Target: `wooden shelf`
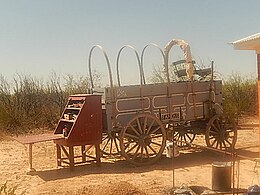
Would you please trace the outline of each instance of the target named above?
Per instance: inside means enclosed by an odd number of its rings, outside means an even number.
[[[97,95],[89,94],[85,95],[79,94],[81,95],[74,95],[69,97],[65,108],[61,116],[61,118],[55,129],[54,133],[63,135],[63,133],[67,136],[62,139],[58,139],[54,141],[56,145],[57,149],[57,165],[61,167],[64,163],[69,165],[72,171],[75,165],[95,161],[100,166],[100,150],[99,145],[102,139],[102,111],[101,96]],[[88,145],[95,145],[95,156],[94,154],[90,156],[85,153],[86,147]],[[74,151],[74,147],[81,147],[81,155],[75,155]],[[75,159],[77,160],[75,163]]]
[[[59,121],[68,122],[74,123],[75,121],[76,120],[72,120],[60,119],[61,120]]]
[[[81,108],[69,107],[67,107],[66,110],[81,110]]]

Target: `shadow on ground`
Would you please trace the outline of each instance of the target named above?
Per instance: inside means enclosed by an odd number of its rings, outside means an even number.
[[[103,159],[101,161],[101,167],[97,167],[94,163],[76,166],[74,171],[72,171],[68,168],[60,168],[49,170],[38,171],[32,174],[37,175],[45,181],[48,181],[74,177],[87,175],[94,174],[114,174],[137,173],[143,173],[148,172],[154,170],[172,170],[173,165],[175,169],[187,168],[191,167],[204,165],[211,164],[215,161],[230,161],[232,160],[231,156],[224,153],[220,153],[208,150],[194,150],[189,152],[183,153],[179,156],[173,159],[166,158],[165,154],[156,164],[139,167],[134,166],[125,160],[119,159],[111,159],[113,160]],[[259,152],[253,152],[251,148],[258,148],[258,145],[254,146],[250,146],[236,149],[237,154],[250,158],[255,158],[259,156]]]
[[[106,160],[102,160],[101,167],[97,167],[94,163],[92,164],[81,165],[75,167],[74,171],[72,171],[68,168],[61,168],[49,170],[37,171],[32,175],[37,175],[45,181],[48,181],[81,176],[93,174],[114,174],[137,173],[143,173],[148,172],[154,170],[172,170],[173,165],[175,169],[185,168],[197,166],[201,165],[210,164],[215,161],[228,160],[227,157],[211,151],[203,151],[197,151],[189,153],[181,154],[177,157],[172,160],[163,156],[156,164],[138,167],[132,165],[128,162],[124,160],[115,160],[111,162]]]

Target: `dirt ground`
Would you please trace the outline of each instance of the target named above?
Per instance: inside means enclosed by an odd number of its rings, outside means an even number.
[[[180,186],[183,184],[190,186],[196,186],[210,189],[212,184],[212,163],[215,161],[224,161],[232,159],[229,156],[206,150],[187,150],[182,153],[172,161],[164,156],[157,163],[153,165],[142,167],[135,167],[131,165],[122,158],[102,158],[102,163],[100,168],[93,164],[89,164],[82,166],[77,166],[74,172],[70,172],[68,168],[57,168],[56,161],[56,148],[52,141],[34,144],[33,149],[33,166],[37,171],[33,174],[27,174],[28,166],[28,148],[25,146],[11,139],[0,140],[0,184],[4,184],[7,180],[7,187],[10,189],[17,185],[16,194],[30,194],[34,195],[39,194],[43,195],[50,194],[104,194],[109,195],[116,194],[170,194],[173,184],[173,173],[172,169],[173,163],[175,170],[175,186]],[[252,124],[257,124],[257,118],[246,118],[242,120],[243,125],[238,131],[238,139],[236,147],[238,154],[253,158],[259,157],[259,140],[258,127],[252,127]],[[254,170],[255,162],[249,160],[241,159],[239,165],[239,188],[247,188],[253,184],[259,184],[257,173]],[[203,143],[204,136],[197,136],[194,143]],[[236,177],[238,174],[238,169],[236,169]]]

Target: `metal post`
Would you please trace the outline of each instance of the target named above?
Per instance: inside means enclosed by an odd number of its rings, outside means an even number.
[[[212,61],[211,64],[211,78],[210,82],[209,97],[209,113],[210,117],[213,117],[212,113],[213,114],[212,110],[213,112],[213,100],[212,95],[213,89],[214,75],[213,71],[214,65],[214,61]]]
[[[35,172],[36,171],[32,166],[32,145],[34,144],[30,143],[29,146],[29,172],[28,170],[29,174],[31,172]]]
[[[237,195],[238,195],[239,188],[240,176],[240,161],[238,158],[237,163]],[[236,156],[237,156],[237,155],[236,154]]]
[[[174,162],[174,151],[175,147],[174,149],[175,144],[174,143],[174,139],[173,141],[173,148],[172,153],[173,151],[172,158],[172,168],[173,172],[172,170],[172,175],[173,179],[172,177],[173,191],[175,187],[175,175]],[[173,136],[174,134],[174,129],[173,131]]]
[[[231,166],[232,170],[232,194],[234,195],[234,192],[235,188],[234,190],[235,186],[235,159],[234,154],[234,150],[232,147],[232,154],[231,152],[232,162],[231,164],[232,168]]]
[[[258,113],[259,117],[259,122],[260,120],[260,51],[258,51],[257,54],[257,68],[258,72],[257,70],[258,74],[258,107],[259,115]],[[259,141],[260,139],[260,121],[259,123]],[[259,158],[260,156],[260,144],[259,146]]]

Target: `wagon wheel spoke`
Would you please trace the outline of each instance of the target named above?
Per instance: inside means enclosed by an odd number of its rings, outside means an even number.
[[[117,151],[121,151],[119,149],[119,145],[117,144],[119,144],[116,138],[113,139],[114,143],[115,146]]]
[[[222,141],[219,141],[220,149],[221,151],[222,149]]]
[[[153,130],[152,131],[150,134],[153,134],[157,132],[161,127],[159,126]]]
[[[137,166],[149,164],[156,162],[159,159],[163,152],[166,144],[166,132],[164,126],[159,119],[152,115],[145,113],[143,113],[136,116],[128,122],[124,129],[122,130],[120,138],[120,146],[122,155],[126,158],[126,160]]]
[[[193,133],[193,130],[189,129],[185,125],[181,125],[177,127],[177,129],[174,134],[174,140],[176,140],[176,142],[177,146],[181,147],[185,147],[190,145],[194,140],[196,135],[197,134]]]
[[[103,150],[106,148],[110,140],[108,137],[107,140],[105,144],[102,149]]]
[[[225,139],[223,142],[224,148],[228,148],[227,147],[225,143]]]
[[[120,151],[119,145],[119,141],[118,134],[116,130],[110,130],[112,131],[108,131],[103,134],[101,149],[101,151],[103,154],[104,155],[118,155]]]
[[[209,138],[209,140],[214,139],[215,139],[217,138],[213,136]]]
[[[143,135],[143,131],[140,123],[139,118],[136,119],[137,123],[138,129],[141,135],[142,133]]]
[[[149,134],[151,129],[155,122],[155,120],[154,118],[151,124],[150,124],[147,130],[146,135],[148,135]]]
[[[110,155],[112,153],[113,141],[113,139],[111,139],[110,146]]]
[[[141,146],[141,152],[140,161],[143,162],[143,157],[144,147]]]
[[[108,135],[106,135],[102,138],[102,142],[108,138]]]
[[[186,135],[189,140],[191,141],[192,139],[189,135],[188,133],[187,135]]]
[[[125,133],[126,136],[134,139],[138,140],[138,137],[134,135],[127,133]]]
[[[215,130],[215,132],[213,131],[210,132],[214,132],[214,133],[219,131],[220,129],[218,126],[217,128],[213,122],[212,125],[212,126]]]
[[[233,144],[228,141],[229,140],[224,140],[231,146]]]
[[[183,138],[185,142],[186,145],[187,141],[186,136],[183,136]]]
[[[210,145],[213,147],[217,141],[216,139],[212,141],[214,142]]]
[[[216,124],[218,131],[222,128],[220,122],[220,118],[219,118],[214,121]],[[213,122],[212,124],[214,124]]]
[[[139,151],[141,146],[139,144],[133,156],[133,160],[134,159],[137,157],[138,153],[138,151]]]
[[[148,158],[150,158],[149,152],[148,151],[147,146],[143,147],[145,148],[145,152],[146,152]]]
[[[153,146],[152,148],[149,144],[148,147],[153,151],[153,155],[154,154],[158,153],[153,149]]]
[[[140,136],[140,132],[139,134],[136,129],[130,124],[129,127],[130,125],[130,127],[137,136]]]
[[[119,142],[119,138],[117,137],[115,137],[114,140],[117,151],[120,151]]]
[[[216,149],[218,149],[219,143],[218,139],[217,141],[216,139],[217,142]]]
[[[135,149],[133,148],[135,148],[139,145],[136,143],[133,147],[128,150],[127,153],[129,153]]]
[[[150,137],[154,139],[155,138],[159,138],[163,136],[159,134],[160,135],[154,135]]]
[[[220,115],[215,115],[215,116],[211,118],[207,125],[205,136],[207,146],[222,150],[227,150],[234,147],[237,139],[237,131],[234,122],[231,121],[225,117]]]
[[[210,131],[210,134],[213,135],[218,135],[218,133],[214,131]]]
[[[147,132],[146,131],[147,123],[148,117],[146,116],[144,120],[143,129],[143,133]]]
[[[125,150],[129,147],[131,143],[135,143],[135,141],[134,140],[130,140],[129,142],[124,143],[124,146]]]
[[[162,145],[158,143],[152,141],[151,144],[153,144],[161,147]]]

